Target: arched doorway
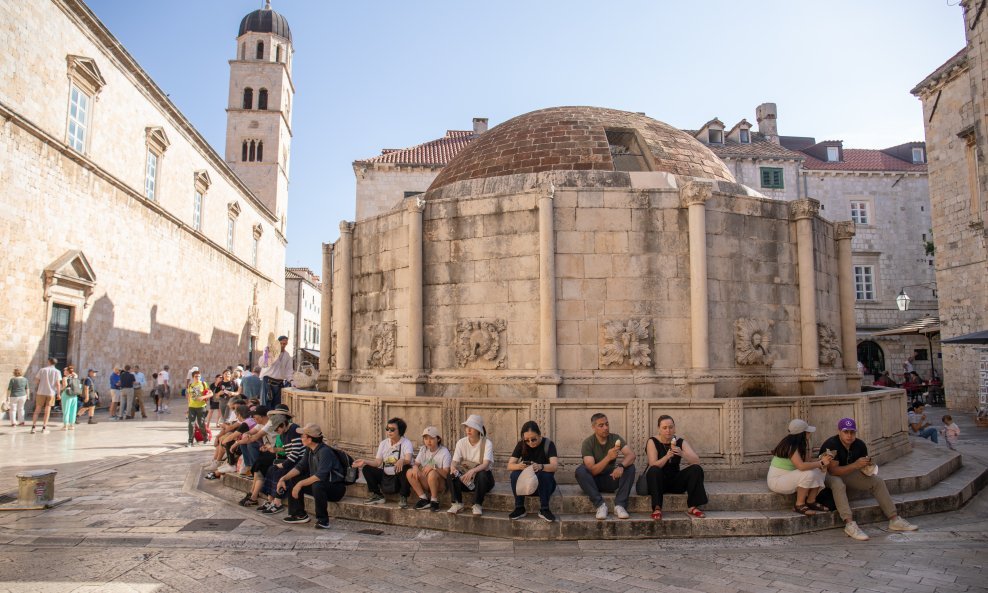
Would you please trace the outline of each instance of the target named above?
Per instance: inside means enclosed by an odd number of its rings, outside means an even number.
[[[879,374],[886,370],[884,354],[880,346],[876,343],[872,341],[863,341],[857,345],[857,356],[859,361],[864,365],[866,373],[874,375]]]

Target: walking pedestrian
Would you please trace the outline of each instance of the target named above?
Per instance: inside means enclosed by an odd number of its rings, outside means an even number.
[[[62,414],[63,420],[63,426],[61,430],[74,430],[78,408],[78,402],[83,390],[82,382],[76,373],[73,365],[66,365],[61,385]]]
[[[111,419],[115,420],[123,418],[123,406],[121,401],[120,378],[120,370],[119,366],[114,366],[113,371],[109,378],[109,385],[111,398],[111,402],[109,411]]]
[[[25,423],[25,413],[26,403],[29,393],[29,383],[27,379],[22,376],[22,369],[18,368],[13,368],[13,376],[8,383],[8,389],[9,417],[11,426],[23,426]],[[19,411],[20,422],[17,421]]]
[[[97,422],[94,418],[95,409],[98,403],[98,392],[96,388],[95,378],[97,373],[96,369],[88,369],[87,375],[83,382],[83,387],[82,395],[79,400],[80,414],[80,418],[88,415],[88,424],[96,424]]]
[[[36,394],[31,433],[35,434],[38,415],[43,409],[43,420],[42,433],[48,433],[47,427],[52,407],[55,401],[56,395],[60,390],[62,374],[56,367],[57,360],[53,358],[48,358],[48,365],[37,372],[35,378],[36,386],[35,390]]]
[[[163,412],[167,413],[168,409],[168,402],[170,398],[171,387],[170,378],[169,365],[164,365],[161,371],[158,372],[157,385],[159,390],[158,394],[159,398],[156,402],[156,412]]]
[[[205,383],[201,381],[200,371],[196,370],[191,373],[190,382],[186,390],[188,406],[188,414],[187,418],[188,436],[187,446],[191,447],[196,444],[195,435],[195,427],[199,428],[201,435],[207,435],[206,412],[207,403],[212,394]]]
[[[125,365],[123,370],[120,374],[119,382],[121,395],[121,404],[123,408],[121,412],[121,419],[134,419],[135,389],[136,377],[131,371],[131,365]]]
[[[130,416],[133,417],[137,409],[140,411],[142,418],[147,418],[144,401],[144,394],[146,390],[146,378],[143,372],[141,372],[138,365],[134,365],[133,370],[135,377],[134,391],[135,395],[135,410],[131,411]]]

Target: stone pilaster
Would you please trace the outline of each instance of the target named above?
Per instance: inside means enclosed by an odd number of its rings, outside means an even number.
[[[536,380],[539,397],[554,398],[558,396],[558,387],[561,382],[558,370],[558,362],[556,328],[557,324],[556,305],[555,243],[554,228],[554,198],[555,188],[552,184],[548,191],[540,196],[538,202],[540,276],[539,280],[540,322],[539,370]]]
[[[423,395],[426,379],[423,362],[423,213],[426,202],[419,197],[408,201],[407,206],[408,256],[409,269],[408,304],[408,342],[407,347],[406,376],[402,380],[402,391],[404,396],[414,396]]]
[[[349,391],[351,375],[352,305],[352,263],[354,222],[341,221],[339,245],[340,271],[337,285],[334,290],[336,298],[334,309],[335,316],[338,320],[337,325],[337,365],[332,375],[333,379],[332,390],[337,393],[345,393]]]
[[[815,395],[821,392],[825,378],[819,371],[819,354],[816,294],[816,277],[814,264],[813,221],[819,211],[820,204],[817,200],[807,198],[790,202],[790,214],[796,225],[801,341],[800,384],[803,395]]]
[[[835,237],[837,242],[839,299],[841,326],[841,342],[843,365],[844,370],[847,375],[847,391],[851,393],[861,390],[861,376],[857,371],[856,338],[855,296],[852,256],[852,239],[855,234],[855,225],[853,221],[840,221],[835,224]]]
[[[709,375],[709,303],[707,279],[706,219],[705,203],[712,197],[713,185],[707,182],[689,181],[680,190],[681,206],[688,209],[688,225],[690,268],[691,365],[688,379],[691,397],[714,397],[714,381]]]
[[[332,321],[332,282],[333,256],[334,246],[330,243],[322,243],[322,250],[321,316],[320,321],[321,326],[320,339],[319,373],[317,387],[318,391],[329,391],[331,387]]]

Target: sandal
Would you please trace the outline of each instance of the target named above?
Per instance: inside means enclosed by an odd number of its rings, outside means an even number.
[[[662,514],[662,510],[660,509],[655,509],[651,514],[651,518],[654,520],[661,520],[663,515]]]
[[[827,507],[819,502],[813,501],[815,502],[808,502],[805,506],[812,510],[826,513],[832,511]]]
[[[795,506],[793,510],[797,513],[807,516],[812,516],[816,514],[816,511],[807,504],[802,504],[804,505]]]
[[[705,518],[706,516],[704,512],[696,507],[687,510],[686,513],[689,516],[695,518]]]

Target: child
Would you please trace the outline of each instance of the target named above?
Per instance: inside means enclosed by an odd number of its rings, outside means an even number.
[[[949,449],[954,450],[960,434],[960,428],[954,423],[951,415],[944,415],[942,421],[945,426],[943,432]]]

